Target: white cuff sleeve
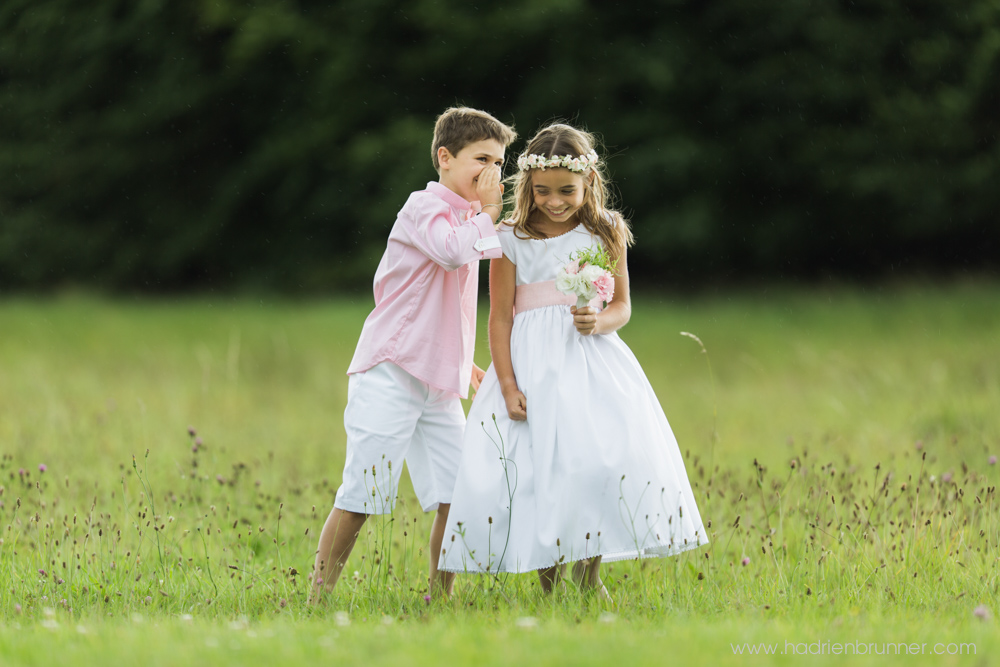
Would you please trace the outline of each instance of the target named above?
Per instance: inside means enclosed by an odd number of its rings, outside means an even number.
[[[485,252],[489,250],[502,247],[498,236],[490,236],[492,237],[482,238],[474,243],[474,250],[481,252]]]

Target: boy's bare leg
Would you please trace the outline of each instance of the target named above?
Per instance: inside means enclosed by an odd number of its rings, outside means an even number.
[[[453,591],[455,576],[455,572],[439,572],[438,564],[450,509],[450,504],[439,504],[431,532],[429,550],[429,592],[432,596],[436,596],[439,589],[445,597],[450,596]]]
[[[328,517],[321,533],[314,566],[311,592],[309,601],[312,605],[318,603],[322,593],[333,589],[356,542],[359,533],[367,518],[366,514],[334,508]]]

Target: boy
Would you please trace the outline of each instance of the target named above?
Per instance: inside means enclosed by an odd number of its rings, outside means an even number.
[[[335,585],[368,515],[392,512],[404,457],[418,498],[424,511],[437,510],[430,538],[430,592],[452,593],[454,573],[438,573],[437,565],[461,451],[465,417],[459,398],[466,398],[470,381],[475,391],[485,373],[473,363],[479,260],[499,258],[502,254],[494,226],[502,211],[501,168],[506,147],[516,138],[514,130],[485,112],[463,107],[448,109],[436,120],[431,157],[440,179],[411,194],[398,215],[374,279],[375,308],[366,320],[349,371],[348,401],[344,418],[347,435],[347,455],[342,483],[319,540],[310,598],[314,603]]]

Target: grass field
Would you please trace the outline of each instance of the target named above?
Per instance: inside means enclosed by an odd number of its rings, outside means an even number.
[[[314,610],[304,602],[316,539],[338,486],[344,458],[346,371],[369,301],[287,302],[222,297],[169,301],[73,297],[0,301],[0,663],[291,664],[311,660],[374,664],[501,664],[834,663],[855,652],[870,664],[990,664],[1000,656],[997,628],[1000,540],[996,489],[1000,448],[1000,283],[982,282],[931,286],[766,290],[694,299],[640,295],[623,336],[642,363],[681,444],[711,545],[671,559],[604,566],[613,605],[580,594],[573,586],[546,598],[531,574],[499,580],[460,575],[453,599],[424,601],[429,517],[420,512],[405,479],[394,517],[370,522],[329,604]],[[483,332],[477,355],[484,368],[489,358]],[[708,355],[681,331],[697,334]]]

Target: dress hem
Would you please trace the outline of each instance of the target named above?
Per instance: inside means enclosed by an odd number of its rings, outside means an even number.
[[[521,574],[549,568],[558,565],[565,565],[600,556],[603,562],[611,562],[659,557],[664,558],[673,556],[709,544],[708,539],[696,542],[693,541],[679,547],[651,547],[638,552],[633,549],[625,551],[617,551],[609,553],[596,553],[592,555],[569,559],[556,563],[548,563],[516,569],[509,569],[504,567],[491,571],[480,568],[474,568],[466,567],[458,568],[446,566],[439,563],[438,570],[448,572],[467,574]]]

